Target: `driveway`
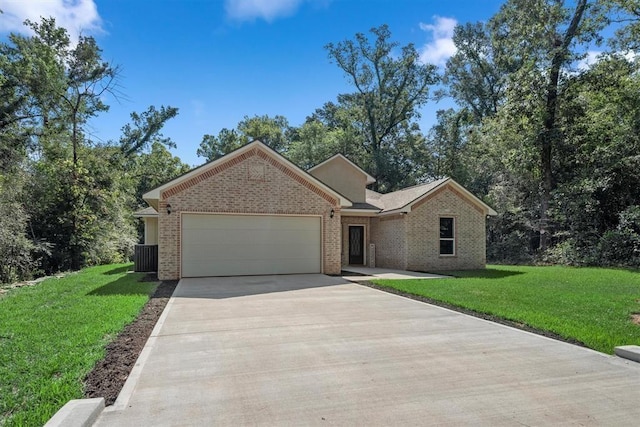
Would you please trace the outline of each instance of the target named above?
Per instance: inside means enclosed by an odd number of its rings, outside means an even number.
[[[106,409],[96,423],[101,426],[191,425],[428,425],[519,425],[637,425],[640,415],[640,364],[588,350],[348,282],[341,278],[315,275],[182,279],[114,407]]]

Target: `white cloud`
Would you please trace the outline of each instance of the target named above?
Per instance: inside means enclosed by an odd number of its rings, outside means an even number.
[[[607,54],[601,51],[587,51],[585,58],[581,59],[577,64],[577,69],[580,71],[585,71],[600,60],[606,57]],[[632,50],[630,50],[622,55],[630,62],[638,60],[640,58],[639,54]]]
[[[420,23],[420,29],[431,33],[432,41],[424,45],[420,50],[420,60],[424,63],[429,63],[444,67],[448,58],[455,54],[457,50],[452,39],[455,28],[458,22],[453,18],[441,17],[437,15],[433,17],[434,23],[430,24]]]
[[[580,60],[577,65],[578,70],[583,71],[587,70],[590,66],[598,62],[599,58],[599,56],[603,53],[600,51],[588,51],[586,57]]]
[[[27,19],[36,22],[40,21],[40,17],[51,17],[55,18],[57,25],[66,28],[72,40],[77,40],[81,32],[102,32],[102,21],[98,13],[94,0],[0,0],[0,8],[3,12],[0,16],[0,32],[15,32],[26,33],[30,31],[22,23]]]
[[[225,0],[225,10],[228,18],[238,21],[252,21],[256,19],[263,19],[269,23],[278,18],[289,16],[293,14],[304,0]]]

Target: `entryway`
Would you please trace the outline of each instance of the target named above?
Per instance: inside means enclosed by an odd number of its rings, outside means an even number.
[[[349,239],[349,265],[364,265],[364,225],[348,225]]]

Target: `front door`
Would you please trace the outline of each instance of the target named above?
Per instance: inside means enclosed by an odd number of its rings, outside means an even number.
[[[364,226],[349,226],[349,265],[360,265],[364,264]]]

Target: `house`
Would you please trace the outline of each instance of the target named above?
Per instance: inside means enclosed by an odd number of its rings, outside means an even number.
[[[483,268],[485,264],[485,219],[496,212],[451,179],[447,178],[385,194],[378,193],[365,188],[375,182],[374,178],[343,156],[337,155],[306,171],[301,169],[259,141],[254,141],[217,160],[205,164],[143,195],[150,207],[135,214],[145,221],[145,244],[158,248],[157,263],[159,279],[166,280],[187,277],[307,273],[339,274],[343,265],[360,265],[424,271]]]

